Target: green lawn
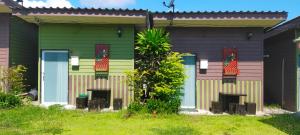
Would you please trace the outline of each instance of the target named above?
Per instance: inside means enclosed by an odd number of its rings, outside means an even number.
[[[140,135],[145,134],[155,134],[162,135],[169,134],[173,135],[180,134],[200,134],[233,135],[264,135],[271,134],[269,135],[286,134],[300,134],[300,119],[292,115],[281,115],[269,117],[233,116],[197,116],[175,115],[162,115],[154,117],[151,115],[135,115],[129,118],[124,117],[125,112],[111,113],[98,113],[79,111],[64,111],[56,109],[45,109],[37,107],[29,107],[25,107],[9,110],[0,110],[0,134],[10,135],[11,134],[73,134],[85,135],[92,134],[116,134],[118,135],[127,134],[131,135],[136,134]]]

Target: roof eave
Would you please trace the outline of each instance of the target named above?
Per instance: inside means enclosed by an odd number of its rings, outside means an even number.
[[[281,22],[286,20],[287,16],[287,12],[177,12],[173,13],[169,12],[155,12],[157,13],[153,13],[153,19],[156,24],[163,26],[167,26],[171,24],[173,25],[171,26],[186,27],[261,27],[265,28],[272,27],[275,25],[279,24]],[[163,24],[165,25],[160,25]]]

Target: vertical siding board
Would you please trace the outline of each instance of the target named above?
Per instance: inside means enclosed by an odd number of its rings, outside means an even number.
[[[228,93],[227,90],[227,81],[225,79],[223,82],[223,91],[224,93]]]
[[[213,82],[215,81],[211,80],[210,81],[210,95],[209,108],[207,109],[210,109],[211,105],[211,103],[214,99],[213,100],[214,96],[214,90],[213,85],[214,87]]]
[[[224,92],[223,89],[223,80],[219,80],[219,86],[220,92]]]
[[[207,91],[206,89],[207,93],[207,98],[206,103],[207,101],[206,106],[206,110],[208,110],[209,109],[210,99],[211,101],[210,96],[211,98],[210,94],[211,94],[210,88],[211,90],[210,85],[210,80],[207,80],[206,84],[207,86]]]
[[[256,98],[255,96],[256,104],[257,104],[256,109],[259,110],[260,106],[259,97],[260,99],[260,91],[258,87],[258,81],[255,81],[255,86]]]
[[[264,87],[262,86],[263,84],[261,80],[259,83],[260,97],[261,95],[260,100],[260,110],[263,111],[264,98],[263,93],[264,93],[262,88]]]
[[[129,104],[128,91],[128,89],[126,89],[127,86],[126,81],[127,79],[124,75],[124,83],[123,87],[125,94],[124,92],[124,97],[125,105],[128,106]]]
[[[114,98],[117,98],[118,94],[118,90],[117,81],[117,77],[115,76],[114,75],[113,80],[114,94]]]
[[[105,89],[109,89],[107,85],[107,79],[105,78],[103,79],[104,81],[103,85]]]
[[[237,84],[235,83],[238,83],[234,80],[232,81],[233,85],[233,93],[236,94],[237,94],[236,90]]]
[[[82,93],[82,76],[80,75],[78,75],[78,86],[79,92],[76,96],[76,97],[80,94]]]
[[[118,98],[122,98],[122,96],[120,95],[122,95],[121,82],[120,76],[117,76],[117,81],[118,79],[117,83],[118,89]]]
[[[204,80],[201,80],[201,107],[199,108],[204,109],[204,100],[205,98],[204,99],[205,95],[204,88],[205,90],[204,84]]]
[[[241,81],[241,87],[243,94],[248,94],[246,92],[246,88],[245,81]],[[243,98],[243,102],[246,102],[247,100],[246,101],[247,97],[248,96],[244,97]]]
[[[127,102],[126,93],[124,85],[125,85],[125,77],[124,76],[120,77],[122,78],[122,86],[121,84],[123,95],[122,93],[123,102],[123,106],[126,107],[127,106]]]
[[[74,100],[77,94],[78,94],[78,89],[77,85],[78,85],[77,79],[77,75],[74,75],[74,95]],[[75,104],[75,100],[74,101]]]
[[[248,81],[245,81],[245,86],[246,84],[245,89],[245,91],[247,95],[246,97],[246,101],[249,102],[250,93],[249,92],[249,85]]]
[[[201,96],[200,89],[200,80],[196,80],[196,90],[197,88],[196,96],[196,100],[197,101],[196,104],[197,102],[196,106],[197,104],[197,109],[201,109],[200,106],[200,100]]]
[[[215,91],[214,96],[214,101],[218,101],[218,95],[219,91],[218,84],[218,80],[214,80],[214,93]]]
[[[83,93],[87,94],[86,93],[86,88],[87,82],[86,75],[83,75]]]
[[[118,77],[120,78],[120,98],[122,98],[123,104],[124,107],[124,102],[125,104],[124,99],[124,95],[123,82],[123,77],[122,76]]]
[[[68,89],[68,100],[69,98],[68,103],[71,104],[72,102],[72,77],[70,74],[68,79],[69,81],[67,82],[69,82],[68,87],[69,91]]]
[[[109,81],[110,83],[109,84],[111,88],[111,106],[113,106],[113,100],[115,92],[114,91],[114,85],[113,87],[114,83],[113,85],[114,81],[113,83],[113,77],[109,77]]]
[[[255,82],[251,81],[251,102],[255,103],[255,96],[254,83]]]
[[[95,76],[93,75],[91,75],[91,86],[92,88],[96,88],[95,85]]]
[[[90,75],[85,76],[87,77],[87,86],[86,93],[87,95],[91,94],[87,91],[87,89],[90,89],[91,81]]]
[[[101,88],[99,86],[99,79],[98,77],[97,79],[95,75],[96,86],[97,89]]]

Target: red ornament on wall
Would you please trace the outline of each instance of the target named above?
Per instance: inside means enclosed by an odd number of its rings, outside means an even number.
[[[104,72],[108,72],[109,70],[109,46],[107,45],[96,45],[95,50],[95,63],[94,68],[97,73],[97,71]]]
[[[223,75],[226,76],[234,76],[239,75],[240,71],[238,68],[238,60],[237,49],[233,48],[224,48],[223,53]]]

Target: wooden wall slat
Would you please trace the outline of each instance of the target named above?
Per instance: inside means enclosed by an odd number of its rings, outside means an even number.
[[[113,102],[113,98],[122,98],[123,100],[123,107],[127,107],[131,101],[132,97],[130,96],[133,96],[132,91],[129,91],[126,81],[126,77],[124,76],[109,76],[108,79],[95,79],[95,76],[91,75],[69,75],[69,104],[75,105],[76,101],[76,97],[78,97],[80,93],[88,93],[86,89],[92,88],[107,89],[111,89],[111,105],[113,105],[112,102]]]
[[[263,107],[263,97],[261,96],[262,90],[262,83],[260,80],[254,81],[236,81],[210,80],[197,80],[196,89],[196,106],[198,109],[209,110],[211,106],[211,102],[214,101],[219,101],[219,92],[231,94],[232,93],[247,94],[247,96],[245,97],[240,98],[240,102],[242,103],[247,102],[253,102],[257,104],[257,111],[262,111]]]

